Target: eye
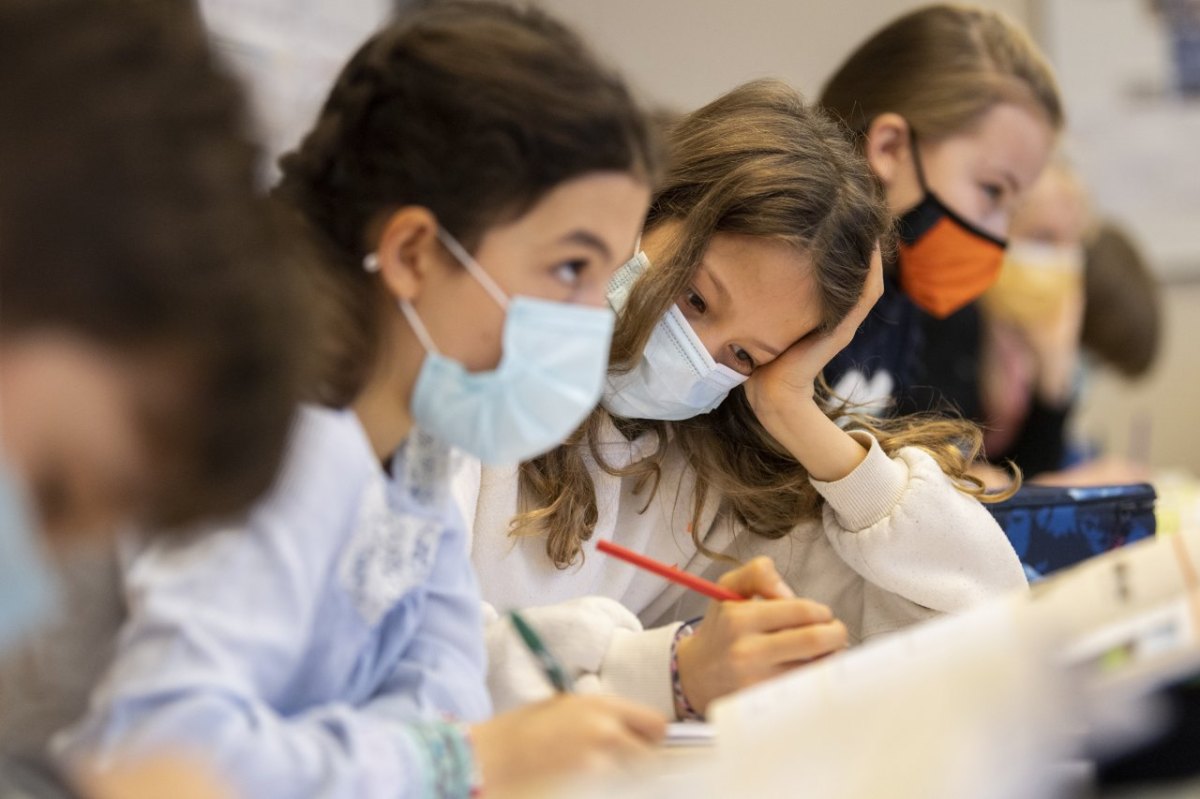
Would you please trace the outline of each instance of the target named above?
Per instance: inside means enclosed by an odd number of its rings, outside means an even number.
[[[698,313],[703,314],[707,309],[707,305],[702,296],[693,288],[689,287],[685,293],[685,302]]]
[[[756,365],[752,356],[746,350],[735,344],[731,346],[731,350],[738,364],[739,370],[748,373],[754,369]]]
[[[998,204],[1003,199],[1005,192],[1003,187],[997,184],[981,183],[979,186],[993,204]]]
[[[568,261],[557,265],[553,269],[553,275],[557,280],[565,285],[573,287],[579,283],[582,274],[586,269],[588,265],[587,261],[582,259]]]

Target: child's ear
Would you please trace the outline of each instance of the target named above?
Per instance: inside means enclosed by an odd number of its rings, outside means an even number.
[[[394,298],[412,300],[416,299],[439,257],[438,226],[436,218],[429,209],[419,206],[405,206],[394,212],[384,223],[375,255],[381,279]]]
[[[892,189],[898,181],[902,181],[913,173],[910,129],[906,120],[898,114],[886,111],[873,119],[868,128],[866,136],[865,156],[872,170],[888,190]]]

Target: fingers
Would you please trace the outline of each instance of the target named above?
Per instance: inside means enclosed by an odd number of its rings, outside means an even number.
[[[730,589],[747,598],[758,596],[769,599],[782,598],[791,598],[795,596],[779,574],[770,558],[764,557],[755,558],[742,566],[723,575],[719,581],[719,585]]]
[[[721,610],[721,623],[735,636],[774,632],[832,622],[834,618],[831,610],[823,604],[807,599],[792,599],[761,602],[735,602],[725,603]]]
[[[771,633],[745,636],[732,643],[727,654],[728,667],[732,680],[729,690],[744,688],[842,650],[848,645],[847,630],[840,621],[834,621]]]
[[[855,330],[883,294],[885,285],[883,276],[882,257],[878,244],[872,253],[868,273],[865,280],[862,293],[854,308],[839,327],[849,327]]]
[[[776,632],[772,634],[753,637],[744,642],[742,656],[756,661],[764,666],[805,663],[843,649],[848,646],[848,633],[842,621],[834,620],[829,622]]]
[[[572,734],[578,736],[578,746],[572,746],[583,758],[582,768],[593,771],[608,771],[646,758],[666,734],[666,720],[655,711],[618,697],[606,696],[576,696],[562,701],[572,703],[571,713],[573,720]]]
[[[612,696],[597,696],[590,698],[606,707],[608,712],[618,719],[626,729],[644,743],[656,744],[665,736],[667,728],[667,720],[658,712],[650,708],[620,697]]]

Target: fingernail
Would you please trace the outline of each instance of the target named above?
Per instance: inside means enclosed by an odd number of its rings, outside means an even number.
[[[778,598],[794,598],[795,594],[786,583],[781,579],[781,580],[776,581],[774,591]]]

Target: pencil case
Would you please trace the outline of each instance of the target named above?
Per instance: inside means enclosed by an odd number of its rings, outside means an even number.
[[[1156,529],[1155,511],[1156,493],[1151,484],[1137,484],[1084,487],[1024,486],[1007,501],[986,505],[1009,539],[1021,560],[1031,581],[1109,550],[1155,535]]]

